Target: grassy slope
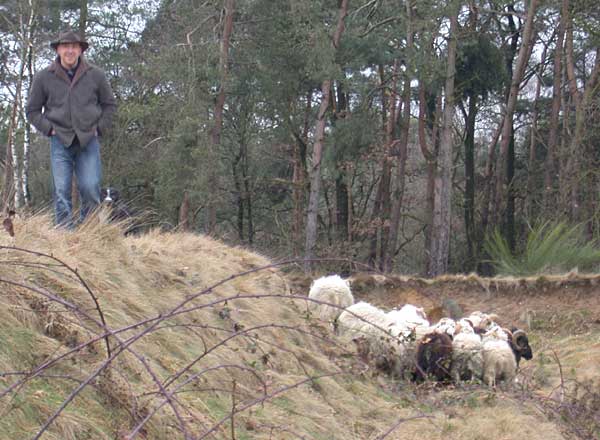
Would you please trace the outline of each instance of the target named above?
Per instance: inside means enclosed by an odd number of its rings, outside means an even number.
[[[197,308],[168,319],[131,345],[132,352],[116,352],[117,340],[110,338],[116,360],[103,369],[107,354],[103,340],[84,345],[100,332],[93,301],[76,277],[55,261],[11,249],[0,250],[0,392],[15,384],[19,385],[0,399],[0,440],[30,439],[80,383],[102,370],[65,409],[41,438],[46,439],[121,439],[146,416],[158,408],[138,438],[159,439],[184,438],[178,427],[182,420],[194,439],[213,429],[206,438],[231,439],[332,439],[358,440],[379,438],[404,418],[425,417],[401,423],[386,439],[521,439],[560,439],[560,430],[539,411],[535,403],[522,402],[515,393],[494,393],[479,387],[461,390],[427,391],[366,373],[352,354],[354,347],[336,339],[321,323],[306,318],[304,301],[291,298],[285,276],[274,267],[231,279],[199,295],[186,306]],[[171,311],[177,304],[233,275],[270,265],[269,260],[240,248],[232,248],[204,236],[179,233],[152,233],[138,237],[123,237],[115,226],[91,224],[72,234],[49,229],[49,219],[41,216],[16,222],[16,239],[0,236],[0,244],[51,254],[77,271],[98,298],[109,328],[116,330]],[[22,374],[75,348],[82,347],[20,385]],[[79,307],[77,314],[42,296],[45,291]],[[177,391],[172,398],[178,417],[159,392],[156,379],[170,391]],[[148,324],[118,334],[121,340],[140,335]],[[233,431],[231,423],[232,407],[235,411]],[[256,295],[242,300],[236,295]]]

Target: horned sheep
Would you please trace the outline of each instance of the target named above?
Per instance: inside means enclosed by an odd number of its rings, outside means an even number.
[[[520,358],[532,359],[532,352],[525,332],[518,329],[507,330],[494,322],[496,315],[475,312],[457,322],[449,318],[443,318],[434,325],[430,325],[423,309],[409,304],[388,313],[366,302],[359,302],[346,308],[338,318],[339,331],[342,336],[351,338],[357,345],[357,350],[374,363],[377,368],[400,378],[422,380],[429,377],[439,380],[451,379],[456,382],[480,378],[489,386],[495,387],[498,382],[503,381],[510,383],[514,380]]]
[[[532,359],[533,355],[526,333],[522,330],[516,328],[511,331],[493,324],[490,329],[483,337],[483,379],[486,384],[490,386],[495,386],[498,380],[503,380],[510,383],[514,380],[519,362],[521,358],[528,360]]]

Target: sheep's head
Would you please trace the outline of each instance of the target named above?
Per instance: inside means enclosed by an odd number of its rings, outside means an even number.
[[[527,360],[531,360],[533,356],[531,348],[529,344],[527,334],[522,330],[516,328],[512,330],[511,347],[516,356],[517,364],[519,363],[521,357]]]
[[[411,314],[419,318],[426,319],[427,319],[427,316],[424,310],[424,308],[412,305],[413,304],[406,304],[399,310],[405,314]]]

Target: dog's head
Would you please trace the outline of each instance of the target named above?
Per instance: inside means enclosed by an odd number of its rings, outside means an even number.
[[[101,195],[102,203],[111,204],[116,203],[120,198],[120,192],[116,189],[112,187],[101,188]]]

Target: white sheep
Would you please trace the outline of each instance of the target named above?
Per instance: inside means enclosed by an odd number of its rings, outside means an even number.
[[[342,312],[338,318],[338,330],[340,335],[352,338],[356,336],[377,334],[375,335],[385,334],[387,330],[393,323],[387,317],[384,311],[366,302],[362,301],[349,306]]]
[[[490,314],[479,311],[475,311],[465,318],[466,319],[471,322],[472,326],[475,328],[479,328],[483,330],[487,330],[498,318],[498,315],[494,314]]]
[[[453,353],[451,371],[451,376],[457,383],[462,380],[481,379],[483,376],[483,347],[481,338],[468,323],[461,320],[457,325],[452,343],[453,349]]]
[[[467,328],[474,330],[473,323],[469,320],[466,318],[462,318],[457,322],[457,326],[456,331],[457,333],[461,331],[462,329]]]
[[[507,339],[507,334],[499,326],[484,334],[482,341],[483,367],[483,380],[488,386],[495,387],[496,383],[503,380],[509,384],[513,382],[516,375],[517,365],[515,355]]]
[[[434,333],[444,333],[451,337],[453,337],[455,333],[457,324],[452,318],[444,317],[431,327],[431,328]]]
[[[423,308],[419,307],[410,304],[406,304],[399,309],[393,309],[387,313],[388,317],[392,320],[399,325],[406,325],[411,327],[420,326],[429,326],[430,324],[425,313]]]
[[[308,298],[317,301],[309,301],[308,307],[311,312],[316,313],[321,320],[328,321],[335,321],[345,308],[353,304],[354,300],[348,281],[343,279],[338,275],[331,275],[314,280],[309,291]]]
[[[410,304],[406,304],[401,309],[393,309],[386,314],[388,318],[396,328],[399,334],[403,336],[406,340],[411,339],[414,341],[420,340],[424,336],[432,331],[430,324],[423,309]]]
[[[373,360],[377,367],[395,376],[404,377],[407,365],[414,365],[414,357],[407,355],[407,346],[405,342],[405,330],[396,326],[382,310],[366,302],[359,302],[346,308],[338,318],[338,329],[340,336],[354,340],[363,352],[368,352],[368,357]],[[406,362],[407,357],[410,357],[410,362]]]

